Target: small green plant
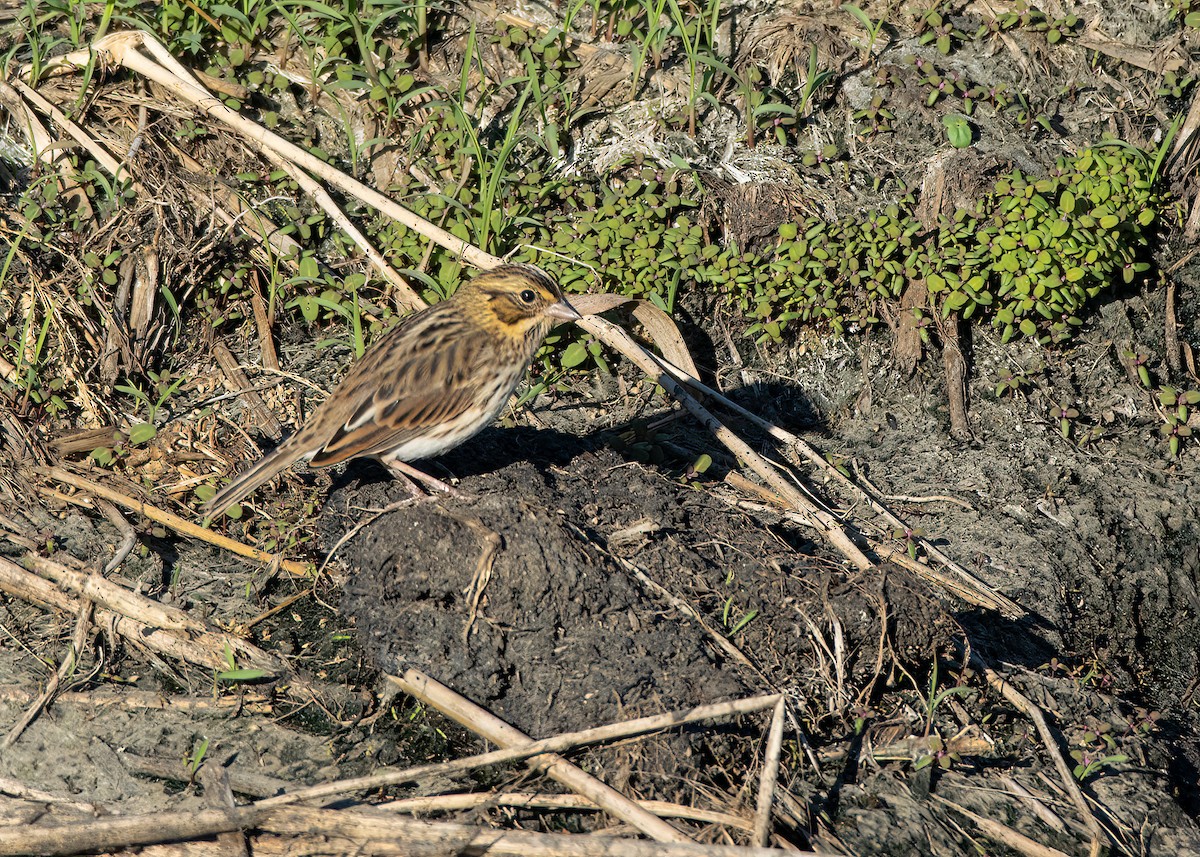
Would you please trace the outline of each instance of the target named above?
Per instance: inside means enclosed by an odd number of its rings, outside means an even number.
[[[813,100],[817,92],[824,86],[835,78],[835,74],[830,70],[821,70],[818,65],[818,54],[816,46],[811,45],[807,65],[806,75],[797,107],[797,112],[801,115],[806,115],[810,111]]]
[[[1178,457],[1184,440],[1193,434],[1189,422],[1190,410],[1200,403],[1200,390],[1189,390],[1183,391],[1171,386],[1164,386],[1158,391],[1157,398],[1161,407],[1162,423],[1158,431],[1168,440],[1171,457]]]
[[[1178,74],[1173,71],[1167,71],[1163,75],[1159,83],[1157,94],[1162,97],[1181,98],[1191,89],[1195,82],[1195,76],[1186,73]]]
[[[972,142],[973,132],[970,124],[965,117],[953,114],[946,114],[942,120],[949,141],[954,148],[962,149],[970,146]]]
[[[684,473],[682,478],[686,482],[694,482],[712,466],[712,457],[706,453],[702,453],[693,460]]]
[[[255,681],[262,678],[266,675],[266,671],[261,669],[253,669],[241,668],[237,666],[233,650],[227,641],[224,648],[223,655],[227,668],[216,673],[215,678],[218,682],[243,683]],[[267,547],[268,550],[273,550],[273,547]]]
[[[865,45],[861,45],[864,61],[871,57],[886,20],[882,18],[873,22],[869,16],[859,7],[847,2],[841,5],[840,9],[846,12],[863,26],[867,33],[867,41]]]
[[[148,443],[157,436],[158,428],[156,422],[169,399],[174,396],[186,381],[185,377],[175,378],[169,370],[160,371],[148,370],[145,375],[150,384],[145,389],[139,381],[127,379],[125,383],[114,385],[114,390],[130,396],[142,410],[143,421],[131,423],[127,430],[115,432],[112,444],[98,447],[92,450],[89,457],[102,467],[109,467],[129,452],[130,448]]]
[[[722,623],[725,628],[727,637],[734,637],[746,628],[759,614],[759,610],[753,609],[734,617],[734,599],[731,595],[725,602],[722,613]]]
[[[1061,402],[1052,406],[1050,410],[1051,418],[1058,421],[1060,433],[1064,439],[1070,439],[1073,423],[1080,415],[1079,411],[1068,403]]]
[[[1113,728],[1108,724],[1102,724],[1096,728],[1083,733],[1080,739],[1082,746],[1072,750],[1070,755],[1077,763],[1073,769],[1073,774],[1078,781],[1083,782],[1105,769],[1128,761],[1128,754],[1118,752],[1118,743],[1111,733]]]
[[[904,527],[904,528],[893,531],[893,537],[904,542],[906,551],[911,559],[916,560],[921,549],[921,539],[926,535],[925,531],[919,528],[912,528]]]
[[[1150,359],[1150,355],[1132,350],[1124,350],[1121,355],[1127,362],[1130,367],[1134,370],[1143,387],[1150,389],[1152,385],[1151,379],[1147,365]]]
[[[895,113],[885,106],[885,101],[883,95],[874,95],[869,105],[853,114],[853,118],[865,126],[861,133],[867,138],[883,133],[889,133],[894,131]]]
[[[928,751],[918,755],[914,763],[914,770],[918,771],[935,763],[942,770],[950,770],[955,762],[961,761],[961,756],[957,753],[949,751],[940,736],[935,735],[928,739]]]
[[[929,736],[933,731],[933,724],[939,707],[945,700],[952,696],[965,696],[973,692],[972,688],[964,684],[957,684],[939,689],[939,665],[938,660],[935,656],[931,665],[928,687],[924,697],[924,712],[926,720],[924,735]]]
[[[189,772],[189,776],[193,781],[206,757],[207,750],[209,746],[209,739],[205,738],[201,738],[194,746],[191,752],[184,758],[184,762]]]
[[[1009,10],[984,23],[975,34],[977,38],[990,33],[996,34],[1015,29],[1020,29],[1043,34],[1048,44],[1055,44],[1078,29],[1082,25],[1075,14],[1067,14],[1060,18],[1051,19],[1040,9],[1030,4],[1025,0],[1016,0]]]
[[[1183,22],[1186,27],[1200,29],[1200,11],[1191,11],[1191,7],[1190,0],[1184,0],[1179,4],[1179,8],[1186,11],[1183,15]]]
[[[1125,720],[1126,731],[1130,736],[1135,737],[1147,735],[1157,730],[1159,722],[1162,716],[1160,712],[1149,710],[1140,706],[1135,708],[1133,716]]]
[[[1079,447],[1084,448],[1091,447],[1107,436],[1103,428],[1097,424],[1086,428],[1080,427],[1076,435],[1076,442]]]
[[[687,109],[689,135],[696,136],[698,102],[703,97],[713,100],[706,87],[712,73],[712,62],[705,62],[713,56],[721,0],[705,0],[706,4],[703,9],[685,8],[679,0],[666,0],[673,27],[670,34],[680,41],[684,52],[688,87]],[[707,64],[708,70],[701,72]]]
[[[1014,397],[1030,384],[1028,377],[1021,373],[1002,368],[998,373],[998,378],[994,393],[998,398],[1007,395]]]
[[[149,371],[146,374],[151,386],[145,390],[140,384],[130,379],[123,384],[116,384],[113,389],[131,396],[144,410],[145,422],[153,426],[159,413],[168,401],[182,386],[186,381],[186,377],[175,378],[169,370],[163,370],[159,372]],[[141,442],[153,438],[152,434]]]
[[[916,22],[920,45],[925,45],[933,43],[938,51],[944,56],[949,54],[954,47],[969,37],[954,25],[950,19],[935,7],[918,13]]]
[[[1067,670],[1068,674],[1080,688],[1093,688],[1104,690],[1112,687],[1115,683],[1115,678],[1100,661],[1094,659],[1088,662],[1079,664]]]

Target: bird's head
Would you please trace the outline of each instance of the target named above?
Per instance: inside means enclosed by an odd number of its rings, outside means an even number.
[[[508,264],[481,274],[461,287],[456,297],[489,328],[517,340],[534,337],[539,343],[556,320],[578,320],[581,316],[565,298],[560,288],[552,278],[538,267],[526,264]]]

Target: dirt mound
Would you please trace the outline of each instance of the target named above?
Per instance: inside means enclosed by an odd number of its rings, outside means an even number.
[[[481,495],[469,500],[442,499],[406,506],[374,520],[339,552],[351,571],[340,609],[356,623],[362,644],[377,665],[393,671],[412,663],[537,736],[581,728],[623,716],[714,701],[763,688],[764,677],[711,645],[713,633],[728,635],[741,618],[750,617],[735,640],[773,641],[764,669],[774,683],[794,686],[815,656],[801,614],[823,620],[829,610],[841,616],[854,657],[849,677],[864,687],[874,679],[881,618],[876,596],[837,564],[797,551],[770,528],[695,488],[628,464],[609,449],[578,455],[565,470],[521,461],[462,484]],[[937,612],[935,599],[898,584],[888,585],[890,597],[906,597],[905,616]],[[708,615],[728,604],[717,632],[674,608],[671,594]],[[359,508],[385,504],[393,486],[375,483],[346,501]],[[932,639],[912,640],[914,628],[938,628],[936,623],[908,623],[905,648],[929,652]],[[554,443],[553,433],[541,432],[528,451]]]

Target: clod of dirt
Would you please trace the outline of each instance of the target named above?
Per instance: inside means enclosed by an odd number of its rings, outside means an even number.
[[[469,501],[424,502],[386,515],[360,535],[347,555],[354,570],[342,602],[342,611],[356,620],[362,644],[379,666],[394,672],[411,663],[492,710],[529,734],[544,735],[618,718],[621,709],[674,708],[742,694],[747,686],[712,660],[698,630],[659,618],[659,609],[615,562],[575,536],[555,510],[498,494]]]
[[[503,464],[496,447],[518,445],[528,458],[464,480],[461,488],[480,494],[475,500],[438,499],[405,506],[366,525],[339,553],[351,570],[340,610],[356,623],[362,645],[375,665],[392,673],[414,665],[535,736],[590,726],[629,715],[710,702],[778,686],[795,688],[818,708],[835,681],[819,669],[818,636],[837,632],[846,638],[845,685],[836,692],[856,694],[878,681],[883,639],[888,652],[920,662],[942,646],[957,626],[927,589],[899,569],[866,579],[814,554],[815,547],[790,532],[741,513],[706,490],[698,490],[626,462],[610,450],[577,454],[564,469],[544,464],[554,456],[552,432],[491,431],[448,463],[457,473],[488,460]],[[347,492],[330,507],[382,507],[397,489],[386,482]],[[637,579],[635,569],[702,613],[707,631]],[[713,643],[719,633],[755,652],[759,676]],[[331,544],[348,525],[337,520],[324,534]]]

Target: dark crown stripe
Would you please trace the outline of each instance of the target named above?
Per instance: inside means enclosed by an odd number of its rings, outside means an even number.
[[[558,298],[562,298],[562,292],[557,282],[538,266],[525,263],[515,263],[504,265],[492,270],[488,274],[499,275],[521,275],[532,281]]]

